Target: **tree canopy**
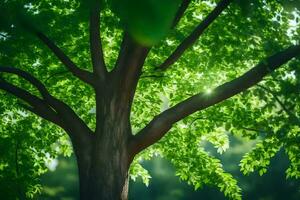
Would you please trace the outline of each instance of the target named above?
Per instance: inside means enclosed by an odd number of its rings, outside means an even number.
[[[130,176],[134,180],[140,175],[146,185],[151,177],[139,162],[159,154],[170,160],[176,169],[176,175],[198,189],[206,184],[218,187],[227,196],[232,199],[241,199],[241,191],[235,178],[223,169],[222,163],[205,149],[205,142],[212,143],[220,154],[230,148],[229,134],[254,140],[256,144],[251,151],[244,156],[239,166],[245,175],[257,170],[260,175],[266,174],[270,159],[282,148],[290,158],[290,165],[286,172],[288,178],[300,178],[300,95],[300,44],[300,6],[299,1],[272,0],[268,1],[258,0],[181,0],[148,0],[98,1],[63,0],[51,1],[13,0],[0,2],[0,113],[1,117],[0,134],[0,192],[9,191],[11,195],[25,196],[32,199],[39,191],[38,178],[45,170],[47,162],[60,153],[70,154],[70,145],[63,129],[65,129],[55,114],[59,113],[67,121],[66,115],[76,118],[78,126],[86,126],[91,132],[96,131],[97,110],[94,86],[98,84],[95,78],[101,79],[118,67],[118,63],[128,57],[146,57],[145,62],[138,60],[131,61],[122,73],[127,84],[137,85],[130,115],[131,128],[134,135],[132,152],[138,153],[131,165]],[[134,80],[135,65],[142,62],[142,67],[138,79]],[[78,139],[75,133],[71,138],[75,143]],[[100,20],[97,14],[97,10],[101,10]],[[96,39],[101,34],[101,41]],[[128,53],[121,57],[123,51]],[[125,86],[119,90],[126,90]],[[59,108],[60,113],[54,109]]]

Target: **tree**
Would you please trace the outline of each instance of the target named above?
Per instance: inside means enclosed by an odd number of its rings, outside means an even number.
[[[17,103],[27,110],[62,128],[69,136],[77,159],[79,174],[81,199],[127,199],[128,185],[128,172],[130,165],[133,177],[140,168],[137,157],[148,158],[153,154],[159,153],[170,159],[177,169],[177,174],[181,179],[186,180],[197,188],[204,184],[214,185],[231,198],[240,200],[240,190],[232,176],[223,170],[220,161],[208,154],[199,144],[203,138],[214,144],[222,154],[228,147],[228,132],[237,133],[241,130],[245,137],[264,139],[254,150],[245,156],[241,163],[242,170],[247,174],[257,168],[260,174],[265,173],[270,159],[283,146],[291,160],[291,166],[287,171],[289,177],[299,177],[299,150],[297,143],[299,139],[298,99],[299,89],[299,60],[293,59],[300,55],[299,36],[299,3],[295,1],[235,1],[231,0],[211,1],[192,1],[188,0],[159,2],[155,0],[139,1],[135,0],[113,1],[51,1],[35,2],[22,0],[1,2],[1,71],[0,89],[11,94],[21,100]],[[53,55],[63,64],[67,71],[62,71]],[[95,105],[95,117],[87,112]],[[252,90],[246,90],[260,82],[260,85]],[[88,69],[91,62],[92,72]],[[164,59],[163,64],[156,64]],[[198,134],[192,132],[197,129]]]

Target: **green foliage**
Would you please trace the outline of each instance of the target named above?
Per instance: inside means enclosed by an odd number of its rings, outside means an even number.
[[[120,27],[124,27],[136,41],[144,45],[156,44],[152,49],[146,61],[141,79],[138,85],[131,115],[132,128],[134,133],[143,128],[153,117],[169,107],[200,91],[207,91],[207,95],[213,94],[212,88],[237,77],[264,58],[292,44],[299,43],[300,34],[298,1],[240,1],[233,4],[208,28],[200,39],[165,73],[154,70],[213,8],[217,1],[192,1],[187,11],[175,30],[169,31],[179,2],[174,0],[149,0],[145,1],[129,0],[104,2],[101,15],[101,34],[107,68],[112,69],[118,53],[122,34]],[[232,134],[259,141],[253,149],[243,157],[240,165],[243,173],[248,174],[256,170],[261,176],[265,173],[272,157],[282,148],[288,155],[291,163],[287,171],[287,178],[299,178],[300,174],[299,122],[300,104],[300,63],[295,59],[263,81],[261,85],[272,90],[274,95],[258,86],[217,105],[188,117],[172,128],[170,134],[158,143],[137,156],[130,169],[130,177],[134,180],[140,177],[147,186],[151,176],[142,166],[143,160],[151,159],[156,153],[170,160],[175,167],[177,176],[197,189],[206,184],[217,187],[230,199],[241,199],[241,191],[234,177],[224,170],[221,162],[204,147],[208,141],[221,153],[231,146],[227,135]],[[70,105],[83,120],[93,129],[95,128],[95,116],[92,111],[95,106],[93,89],[75,78],[70,73],[66,73],[62,65],[52,53],[35,38],[17,25],[14,10],[16,5],[34,24],[60,46],[69,57],[80,67],[91,71],[88,38],[88,6],[81,1],[39,1],[16,0],[0,2],[0,64],[16,66],[31,73],[44,83],[53,95]],[[0,194],[24,195],[28,198],[33,198],[40,191],[39,176],[47,170],[46,164],[49,158],[53,159],[59,154],[70,155],[71,149],[66,136],[58,129],[44,120],[39,119],[18,107],[14,97],[0,91]],[[34,93],[37,93],[26,81],[13,77],[1,75],[0,79],[5,79]],[[274,96],[278,98],[294,117],[287,113]],[[18,150],[18,162],[14,153]],[[15,199],[15,195],[7,198]]]
[[[58,153],[63,153],[65,150],[55,148],[58,146],[65,147],[59,144],[64,138],[59,138],[64,134],[54,126],[50,126],[44,121],[39,119],[15,105],[15,109],[5,111],[1,113],[0,124],[1,124],[0,129],[1,132],[0,137],[0,155],[1,153],[0,161],[0,195],[7,194],[6,199],[14,199],[19,198],[34,199],[41,191],[42,186],[40,185],[39,178],[41,175],[48,171],[48,166]],[[10,104],[14,104],[12,101]],[[2,98],[2,103],[4,102]]]
[[[287,174],[287,178],[299,178],[300,176],[300,163],[299,159],[300,151],[299,145],[298,145],[294,144],[296,145],[291,146],[287,148],[286,147],[286,152],[288,155],[291,162],[291,164],[289,168],[288,168],[286,172]]]
[[[246,154],[241,161],[241,170],[244,174],[248,174],[253,171],[258,170],[260,176],[261,176],[265,173],[266,173],[268,165],[270,164],[270,159],[279,151],[281,146],[280,141],[276,138],[270,138],[266,139],[262,142],[257,144],[255,148],[249,153]]]
[[[214,145],[215,148],[217,148],[217,152],[221,154],[226,151],[229,147],[229,140],[228,135],[224,132],[226,132],[224,128],[223,127],[219,127],[215,129],[215,131],[209,133],[209,134],[202,137],[202,140],[206,141],[206,140],[210,142]]]
[[[137,177],[141,177],[143,183],[147,186],[149,185],[149,179],[152,177],[148,174],[150,173],[144,168],[143,168],[141,164],[140,164],[135,160],[132,164],[129,171],[130,175],[130,178],[134,181],[136,181]]]

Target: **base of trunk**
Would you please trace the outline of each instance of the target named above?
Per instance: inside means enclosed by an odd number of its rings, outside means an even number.
[[[126,151],[118,149],[111,149],[110,153],[104,154],[103,151],[99,154],[85,155],[83,159],[77,159],[78,163],[80,184],[80,200],[128,200],[128,161]],[[90,161],[91,164],[86,163],[82,163],[83,160],[85,162]],[[90,156],[91,159],[85,159]]]

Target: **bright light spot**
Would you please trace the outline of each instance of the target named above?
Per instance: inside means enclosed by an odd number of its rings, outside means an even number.
[[[198,79],[202,78],[204,74],[202,72],[200,73],[196,73],[196,76]]]
[[[207,94],[211,94],[212,93],[212,89],[206,89],[205,93]]]
[[[23,117],[27,117],[28,115],[28,113],[21,110],[17,110],[17,113]]]
[[[203,19],[203,15],[201,14],[199,14],[193,13],[193,17],[197,19],[198,20],[202,20]]]
[[[55,171],[57,166],[58,166],[58,160],[56,159],[51,159],[45,163],[47,167],[50,171]]]
[[[31,4],[33,3],[28,3],[30,4],[26,4],[25,3],[24,8],[28,8],[26,9],[31,10],[35,7]]]
[[[183,123],[179,124],[179,127],[182,129],[188,128],[189,127],[185,124],[181,124]]]
[[[42,66],[41,65],[41,63],[39,59],[38,59],[31,65],[34,67]]]
[[[37,10],[32,13],[35,15],[36,15],[40,13],[41,12]]]
[[[169,99],[165,94],[161,93],[159,95],[161,101],[161,105],[160,110],[162,112],[168,109],[169,107],[170,102]]]
[[[9,36],[8,33],[4,32],[0,32],[0,40],[4,40],[3,41],[7,40]]]
[[[96,107],[93,107],[93,109],[92,107],[88,113],[91,114],[96,114]]]
[[[45,164],[47,168],[51,171],[55,171],[56,168],[58,164],[58,160],[54,158],[51,158],[49,153],[46,153],[45,156],[47,156],[43,159],[45,159]]]
[[[174,41],[169,39],[166,40],[167,45],[169,45],[169,46],[174,44]]]
[[[286,75],[283,77],[283,80],[292,79],[293,80],[297,79],[296,78],[295,72],[296,73],[294,70],[292,71],[284,74]]]
[[[292,20],[291,18],[289,21],[289,27],[287,31],[287,33],[288,37],[292,38],[296,33],[297,29],[299,25],[299,21],[298,21],[300,17],[299,13],[298,13],[295,11],[293,11],[292,14],[294,16]],[[296,44],[296,41],[294,40],[291,41],[295,44]]]

